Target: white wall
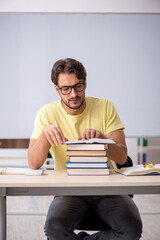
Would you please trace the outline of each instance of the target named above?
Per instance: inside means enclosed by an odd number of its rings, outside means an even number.
[[[126,136],[133,136],[146,135],[160,136],[160,110],[159,106],[160,72],[159,68],[160,58],[160,14],[142,14],[23,14],[0,14],[0,104],[1,121],[0,128],[0,137],[10,138],[19,137],[30,137],[33,127],[33,121],[38,108],[44,104],[57,99],[57,95],[50,80],[50,73],[52,65],[59,58],[71,57],[76,58],[84,63],[88,73],[88,82],[87,95],[99,97],[108,98],[114,103],[123,122],[126,128]]]
[[[64,57],[62,49],[58,55],[53,46],[53,42],[49,40],[50,36],[55,32],[54,23],[53,25],[42,17],[37,16],[37,19],[27,16],[24,20],[22,15],[17,16],[7,15],[8,16],[0,19],[0,32],[1,36],[0,41],[0,50],[1,54],[0,61],[1,65],[0,76],[0,102],[1,120],[0,137],[30,137],[33,125],[33,120],[38,107],[47,102],[57,98],[52,92],[50,80],[50,69],[53,61],[60,57]],[[14,0],[0,0],[0,12],[4,13],[6,12],[53,13],[131,13],[160,13],[160,1],[158,0],[73,0]],[[150,75],[153,73],[153,85],[155,82],[155,66],[156,61],[153,61],[153,65],[150,67],[152,60],[152,53],[156,53],[157,48],[157,57],[159,54],[159,32],[157,32],[157,26],[159,26],[159,17],[155,17],[156,24],[145,17],[142,23],[143,16],[137,17],[137,31],[133,31],[133,21],[128,23],[127,29],[125,23],[122,29],[123,22],[119,24],[110,24],[109,18],[108,25],[104,24],[101,28],[115,27],[120,28],[118,35],[124,33],[127,38],[123,45],[121,41],[125,39],[119,37],[113,46],[117,45],[116,52],[122,45],[122,53],[128,40],[132,40],[138,46],[142,36],[137,37],[140,31],[144,32],[144,46],[143,53],[145,58],[146,47],[150,49],[146,56],[151,56],[150,63],[144,65],[145,67],[153,68]],[[122,94],[119,102],[119,96],[116,91],[118,101],[114,101],[118,107],[121,116],[121,111],[119,105],[124,105],[127,114],[133,117],[132,111],[134,107],[139,107],[139,112],[143,114],[144,106],[133,102],[133,95],[129,101],[133,103],[129,112],[122,100]],[[137,138],[127,138],[128,152],[135,163],[137,158]],[[85,48],[85,57],[77,54],[74,45],[73,51],[69,50],[72,56],[84,61],[89,71],[89,77],[92,83],[94,75],[93,70],[94,66],[90,69]],[[85,32],[84,37],[93,45],[88,47],[92,52],[96,45],[91,38],[95,35],[87,36]],[[154,97],[154,88],[150,87],[150,92],[147,92],[149,98],[155,98],[154,102],[157,102],[157,96]],[[113,65],[116,66],[114,61],[119,53],[113,52],[114,57],[110,60],[112,68],[110,71],[114,71]],[[131,125],[127,123],[126,116],[121,117],[129,129],[135,128]],[[111,31],[102,41],[104,44],[108,36],[110,38]],[[157,126],[159,127],[159,112],[158,110]],[[159,157],[155,153],[155,163]],[[143,97],[143,85],[140,83]],[[140,101],[141,103],[146,100],[141,97]],[[149,159],[153,159],[153,154],[149,155]],[[149,108],[148,115],[153,115]],[[149,41],[146,30],[148,28]],[[138,96],[134,87],[135,96]],[[159,86],[156,84],[155,88],[159,89]],[[88,92],[95,93],[93,89]],[[142,62],[138,57],[137,62]],[[125,50],[131,50],[128,46]],[[96,30],[99,26],[95,24]],[[112,33],[112,37],[117,35]],[[153,135],[153,131],[148,134]],[[145,114],[141,117],[146,118]],[[39,83],[39,89],[36,88]],[[37,65],[33,64],[38,61]],[[117,76],[121,73],[118,71]],[[97,55],[97,50],[94,54]],[[128,37],[126,34],[128,30]],[[147,77],[148,71],[145,75]],[[159,80],[159,73],[157,80]],[[143,44],[141,41],[141,47]]]
[[[13,0],[1,0],[0,3],[0,12],[47,12],[70,13],[72,12],[77,13],[84,13],[90,12],[98,13],[96,12],[103,13],[160,13],[160,1],[158,0]]]

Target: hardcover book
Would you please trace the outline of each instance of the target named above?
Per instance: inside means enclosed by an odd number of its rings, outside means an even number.
[[[67,170],[67,174],[70,175],[74,176],[75,175],[91,175],[89,176],[94,175],[94,176],[97,175],[97,176],[100,175],[98,176],[103,175],[109,175],[109,169],[107,168],[95,168],[97,169],[89,168],[91,169],[87,168],[68,168]]]
[[[75,163],[67,161],[66,166],[68,168],[108,168],[108,164],[107,162],[103,163],[103,162],[100,163],[96,162],[98,163],[90,162],[91,163],[83,162],[78,162],[80,163],[74,162]]]
[[[70,150],[107,150],[108,148],[108,144],[86,144],[88,143],[84,144],[80,143],[82,144],[71,144],[67,145],[67,149]]]
[[[107,153],[106,150],[67,150],[67,156],[106,156]]]
[[[69,162],[107,162],[107,156],[69,156]]]

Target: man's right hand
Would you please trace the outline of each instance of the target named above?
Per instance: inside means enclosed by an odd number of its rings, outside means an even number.
[[[65,138],[62,131],[60,127],[55,125],[49,125],[43,129],[45,135],[48,141],[51,145],[52,146],[56,145],[57,146],[68,140],[68,139]]]
[[[55,145],[57,146],[68,140],[64,137],[64,136],[60,127],[53,125],[48,125],[48,126],[44,128],[41,134],[38,139],[31,139],[30,142],[28,150],[28,162],[30,167],[34,169],[36,169],[40,168],[43,164],[47,157],[50,146],[54,146]]]

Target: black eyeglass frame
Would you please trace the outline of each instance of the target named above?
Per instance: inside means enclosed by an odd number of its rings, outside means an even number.
[[[79,82],[71,86],[62,86],[61,88],[57,85],[58,90],[60,90],[63,95],[69,95],[72,91],[73,88],[76,92],[82,92],[85,88],[85,81],[84,79],[82,83],[81,80]],[[80,91],[75,89],[76,85],[79,85],[77,84],[82,84],[83,85],[83,89],[81,90]],[[66,88],[64,87],[70,88],[69,92],[65,94],[62,92],[63,88]]]

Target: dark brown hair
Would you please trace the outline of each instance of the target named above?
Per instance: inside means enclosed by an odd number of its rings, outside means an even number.
[[[55,62],[55,64],[53,66],[51,73],[51,79],[54,84],[58,86],[58,77],[60,73],[66,73],[70,74],[74,73],[79,80],[83,79],[84,82],[86,79],[86,71],[82,63],[74,59],[70,58],[65,58],[67,59],[61,59]]]

